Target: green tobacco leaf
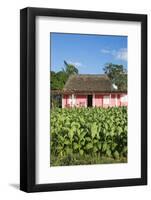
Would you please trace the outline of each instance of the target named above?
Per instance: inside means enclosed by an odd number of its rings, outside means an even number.
[[[92,143],[88,143],[86,146],[87,151],[88,150],[93,148],[93,144]]]
[[[111,155],[111,150],[109,148],[106,152],[106,154],[109,158]]]
[[[122,127],[118,127],[118,134],[120,135],[121,134],[123,130]]]
[[[64,144],[69,145],[70,144],[70,140],[66,139],[64,142]]]
[[[87,140],[85,141],[91,141],[91,138],[89,137],[84,138]]]
[[[126,145],[123,149],[123,153],[127,153],[127,147]]]
[[[93,148],[93,152],[96,153],[98,150],[97,146],[94,146]]]
[[[127,126],[124,127],[124,132],[127,132]]]
[[[82,134],[81,132],[80,139],[81,141],[85,136],[87,133],[83,132]]]
[[[73,138],[74,133],[74,129],[70,129],[68,133],[70,140],[74,139]]]
[[[91,127],[91,131],[92,137],[93,138],[96,136],[97,132],[97,127],[96,123],[92,123]]]
[[[98,145],[99,150],[100,150],[102,146],[100,141],[99,143],[98,141],[97,147]]]
[[[74,153],[79,152],[80,156],[88,154],[88,151],[84,151],[89,149],[89,153],[91,153],[99,151],[100,155],[102,154],[106,157],[113,157],[118,160],[123,154],[126,158],[127,154],[127,108],[123,107],[115,107],[113,108],[70,108],[72,109],[64,108],[59,108],[51,109],[51,117],[50,122],[51,126],[50,135],[51,141],[54,143],[51,143],[51,153],[54,153],[56,158],[58,155],[62,155],[66,156],[68,151],[73,153],[72,158],[74,158]]]
[[[76,143],[73,143],[73,146],[74,150],[78,149],[79,147],[80,146]]]
[[[108,124],[106,123],[103,125],[105,126],[105,130],[108,130]]]
[[[115,151],[114,154],[115,159],[119,159],[119,155],[118,151]]]
[[[66,153],[68,154],[70,154],[74,151],[70,148],[66,148]]]
[[[83,155],[84,152],[81,148],[79,153],[81,154],[79,155]]]
[[[116,149],[117,143],[112,142],[112,145],[111,150],[114,151],[115,147]]]
[[[107,147],[107,143],[103,143],[102,151],[104,151],[102,152],[106,151]]]
[[[59,135],[58,137],[61,142],[64,142],[65,138],[63,136]]]

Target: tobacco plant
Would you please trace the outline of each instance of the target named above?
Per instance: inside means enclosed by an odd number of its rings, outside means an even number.
[[[76,160],[78,154],[78,157],[84,158],[88,156],[91,157],[103,158],[111,158],[114,160],[119,160],[122,158],[127,158],[127,107],[113,107],[111,108],[66,108],[62,109],[58,108],[51,110],[50,125],[51,123],[50,138],[50,146],[51,156],[57,159],[70,158],[72,161],[72,163],[68,162],[59,165],[73,164]]]

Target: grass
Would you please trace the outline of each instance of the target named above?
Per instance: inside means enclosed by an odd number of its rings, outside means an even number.
[[[50,166],[62,166],[81,165],[98,164],[105,164],[122,163],[127,163],[127,157],[123,157],[118,159],[115,159],[111,157],[107,157],[96,155],[84,155],[82,156],[78,154],[73,154],[75,155],[70,154],[67,156],[59,156],[57,157],[53,155],[51,155],[51,159]]]

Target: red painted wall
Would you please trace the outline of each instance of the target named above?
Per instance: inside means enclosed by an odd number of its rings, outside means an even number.
[[[112,107],[117,105],[118,106],[127,106],[128,104],[127,94],[123,94],[125,93],[121,94],[97,94],[93,95],[93,106],[100,107]],[[87,107],[87,95],[74,95],[75,101],[75,105],[73,106],[80,107]],[[63,95],[62,102],[62,107],[72,107],[70,97],[71,99],[71,95]],[[107,96],[110,97],[105,100],[104,96]]]
[[[94,105],[97,107],[102,107],[103,105],[103,95],[95,95]]]
[[[76,95],[76,106],[79,107],[86,107],[87,105],[87,96],[85,95]]]

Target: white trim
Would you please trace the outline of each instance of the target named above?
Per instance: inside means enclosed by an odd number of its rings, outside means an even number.
[[[72,96],[72,100],[71,104],[72,102],[72,107],[74,107],[76,102],[75,101],[75,95],[74,94],[70,95]]]

